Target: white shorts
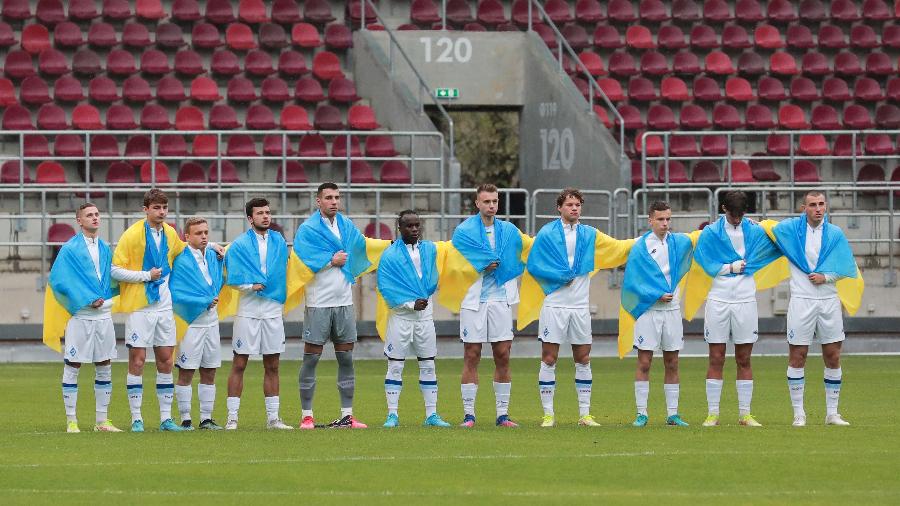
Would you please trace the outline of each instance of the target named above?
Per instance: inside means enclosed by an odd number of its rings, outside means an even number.
[[[807,346],[815,342],[822,344],[827,344],[845,340],[842,311],[840,300],[836,297],[828,299],[810,299],[791,297],[787,314],[787,339],[789,344]]]
[[[234,354],[245,355],[270,355],[283,353],[285,349],[285,336],[282,316],[262,319],[234,316],[232,346]]]
[[[219,324],[199,327],[189,326],[178,348],[175,365],[182,369],[194,370],[198,368],[214,369],[221,367],[220,337]]]
[[[586,345],[592,344],[591,316],[588,308],[581,308],[577,309],[557,307],[551,307],[543,306],[540,312],[538,339],[542,342],[557,344]]]
[[[391,316],[388,322],[384,347],[384,355],[391,359],[401,360],[407,358],[410,348],[417,358],[433,358],[437,355],[436,342],[436,334],[433,320],[409,320]]]
[[[478,311],[464,309],[460,310],[460,338],[463,343],[481,343],[507,341],[513,339],[513,329],[512,312],[508,303],[501,301],[489,301],[480,303]]]
[[[633,346],[639,350],[658,351],[680,351],[684,345],[682,314],[680,310],[651,310],[647,310],[635,323]]]
[[[176,331],[173,313],[169,311],[139,312],[129,314],[125,326],[126,346],[130,348],[172,347],[176,346]]]
[[[724,344],[731,340],[736,344],[752,344],[758,340],[758,311],[756,301],[736,303],[728,303],[707,299],[704,320],[704,340],[710,344]]]
[[[96,320],[85,320],[71,317],[66,326],[63,352],[65,361],[76,363],[97,363],[117,358],[117,354],[113,322],[111,318]]]

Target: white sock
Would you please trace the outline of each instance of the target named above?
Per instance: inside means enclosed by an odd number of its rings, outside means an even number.
[[[341,410],[341,418],[348,416],[352,416],[353,415],[353,411],[352,407],[345,407],[347,408],[342,407]]]
[[[575,383],[579,409],[579,416],[585,416],[590,414],[590,410],[592,390],[592,372],[590,362],[586,364],[575,363]]]
[[[214,407],[216,392],[216,385],[200,383],[197,389],[200,411],[200,421],[208,420],[212,419],[212,415]]]
[[[79,369],[66,364],[62,376],[62,393],[67,421],[77,421],[77,415],[76,411],[78,392],[78,377]]]
[[[496,411],[497,417],[508,415],[508,410],[511,387],[511,382],[502,383],[494,381],[493,384],[495,395]]]
[[[313,410],[302,410],[301,415],[301,417],[305,418],[306,417],[313,417]]]
[[[192,385],[175,385],[175,395],[181,420],[183,421],[187,420],[191,420],[192,388]]]
[[[419,370],[419,385],[423,396],[426,418],[436,413],[438,390],[435,362],[434,360],[418,360]]]
[[[160,413],[160,419],[163,421],[171,418],[171,408],[174,397],[174,390],[173,375],[170,373],[159,373],[158,371],[156,379],[156,387]]]
[[[464,414],[475,416],[475,408],[478,385],[477,383],[469,383],[465,384],[461,384],[461,392]]]
[[[556,384],[556,377],[555,373],[556,365],[549,365],[541,360],[539,372],[539,389],[541,402],[543,409],[545,415],[554,415],[554,399]]]
[[[228,414],[227,417],[228,420],[238,420],[238,414],[240,406],[241,397],[230,397],[230,396],[226,398],[226,406]]]
[[[142,416],[141,412],[143,392],[142,381],[142,376],[136,376],[129,373],[126,377],[126,385],[129,401],[129,406],[132,419],[132,422],[142,420]]]
[[[795,368],[788,366],[787,371],[787,378],[791,402],[795,417],[800,416],[805,416],[804,402],[805,382],[805,373],[804,368]]]
[[[751,410],[751,404],[753,392],[753,380],[736,380],[736,387],[738,400],[739,414],[742,417],[750,414]]]
[[[279,418],[280,400],[279,396],[266,396],[264,402],[265,400],[265,408],[268,422],[271,422]]]
[[[384,386],[388,412],[390,414],[398,414],[399,400],[402,388],[402,373],[406,362],[397,360],[389,360],[387,370],[385,377]]]
[[[708,413],[711,415],[719,415],[720,409],[720,402],[723,383],[723,379],[706,379],[706,393],[708,405]]]
[[[824,373],[826,408],[826,415],[834,415],[838,413],[838,405],[840,392],[842,381],[842,368],[835,369],[825,368]]]
[[[642,415],[647,416],[647,408],[650,386],[649,381],[635,381],[634,384],[636,407],[637,413]]]
[[[112,376],[111,365],[96,366],[95,373],[95,384],[94,388],[95,396],[95,417],[98,424],[108,420],[108,411],[111,398],[112,384],[111,380]]]
[[[679,399],[680,385],[676,383],[677,384],[664,384],[664,391],[666,400],[667,412],[668,417],[678,414],[678,403]]]

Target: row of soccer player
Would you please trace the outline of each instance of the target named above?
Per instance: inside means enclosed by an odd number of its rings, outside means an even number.
[[[363,274],[377,269],[378,325],[388,363],[384,384],[387,406],[386,428],[399,426],[398,408],[405,358],[416,356],[427,426],[450,427],[437,413],[436,338],[432,316],[434,299],[459,315],[465,362],[461,380],[463,427],[474,427],[479,363],[484,342],[492,345],[497,427],[517,427],[508,414],[511,383],[509,359],[514,330],[511,306],[518,304],[519,330],[537,319],[542,351],[538,380],[545,428],[554,426],[555,369],[560,345],[572,346],[580,426],[598,426],[590,412],[592,383],[590,359],[592,338],[589,305],[590,278],[600,270],[626,265],[619,321],[619,356],[636,348],[635,427],[648,424],[649,371],[654,352],[663,353],[668,425],[687,426],[678,411],[678,355],[683,346],[682,309],[689,320],[706,301],[704,327],[710,361],[706,384],[709,414],[703,426],[718,425],[726,341],[734,342],[740,425],[760,426],[750,411],[753,385],[750,357],[759,331],[755,293],[790,278],[791,298],[787,319],[789,358],[787,374],[796,427],[807,424],[803,403],[805,358],[810,344],[820,342],[825,362],[826,424],[847,425],[837,410],[841,382],[842,302],[850,313],[857,309],[864,286],[844,232],[827,221],[825,195],[817,190],[805,193],[803,215],[780,222],[755,222],[744,217],[748,196],[738,191],[727,193],[720,218],[701,232],[670,233],[671,210],[665,202],[653,202],[648,211],[650,231],[636,239],[616,240],[579,221],[584,198],[578,189],[566,188],[556,198],[560,219],[551,221],[532,239],[507,221],[497,219],[498,189],[484,183],[475,191],[477,212],[456,227],[451,241],[420,241],[421,223],[415,211],[401,211],[397,223],[400,240],[392,242],[366,238],[339,212],[341,195],[336,183],[323,183],[317,190],[317,210],[297,229],[292,250],[278,232],[270,230],[271,212],[266,199],[252,198],[245,207],[249,228],[226,248],[208,241],[209,227],[204,218],[189,218],[184,225],[186,244],[166,222],[168,198],[156,188],[144,194],[144,218],[125,230],[114,252],[99,238],[100,212],[95,204],[84,203],[75,214],[81,231],[63,246],[52,267],[45,301],[44,342],[64,354],[62,387],[68,432],[76,432],[77,377],[82,362],[95,363],[96,431],[119,431],[107,417],[112,387],[110,362],[117,356],[111,312],[127,313],[125,340],[128,351],[127,387],[133,432],[144,431],[142,373],[148,347],[154,350],[161,431],[191,430],[192,378],[199,368],[200,429],[222,429],[212,418],[220,356],[219,319],[234,315],[232,347],[234,356],[228,381],[226,429],[237,429],[244,372],[250,355],[262,355],[267,428],[292,429],[279,414],[279,358],[286,344],[282,316],[305,300],[303,327],[304,354],[298,378],[302,411],[299,428],[312,429],[317,366],[326,341],[332,342],[337,360],[341,415],[326,427],[366,428],[352,413],[355,382],[352,352],[357,338],[351,286]],[[183,420],[177,425],[170,415],[175,397]]]

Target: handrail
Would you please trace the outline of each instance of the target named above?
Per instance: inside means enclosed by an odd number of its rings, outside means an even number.
[[[368,0],[361,0],[361,6],[362,8],[360,26],[360,30],[367,31],[366,21],[366,13],[367,9],[371,9],[389,37],[392,49],[395,45],[418,81],[419,89],[418,99],[421,113],[423,111],[424,103],[422,99],[422,90],[424,89],[447,123],[448,129],[450,162],[455,162],[455,143],[454,122],[447,111],[434,95],[431,88],[422,76],[395,37],[393,30],[390,29],[375,6],[370,4]],[[393,65],[391,65],[391,70],[393,73]],[[443,183],[443,172],[441,176]]]
[[[595,195],[607,197],[607,216],[580,215],[580,221],[599,221],[604,223],[608,226],[609,235],[614,236],[613,192],[606,190],[588,190],[584,189],[580,192],[587,196]],[[529,232],[533,234],[537,234],[537,219],[543,219],[555,220],[559,218],[559,214],[538,214],[538,200],[540,195],[557,195],[563,188],[553,189],[542,188],[533,191],[531,201],[531,214],[529,228]]]

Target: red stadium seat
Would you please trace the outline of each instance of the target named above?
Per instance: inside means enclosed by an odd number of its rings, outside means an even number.
[[[884,100],[885,97],[879,84],[874,78],[862,77],[856,80],[854,87],[854,97],[857,101],[868,102],[878,102]]]
[[[164,23],[156,26],[156,43],[160,48],[169,49],[177,49],[185,45],[182,29],[177,24],[171,23]]]
[[[608,68],[610,73],[615,75],[628,77],[638,74],[639,72],[636,66],[635,61],[631,54],[623,51],[616,51],[609,56],[608,63]]]
[[[861,140],[861,136],[857,136],[855,146],[851,135],[838,135],[834,143],[833,155],[841,157],[861,156],[863,152]]]
[[[191,23],[201,20],[202,16],[200,10],[198,0],[175,0],[172,4],[172,19],[180,22]]]
[[[226,45],[232,49],[240,51],[245,50],[254,49],[258,47],[252,31],[250,27],[242,23],[232,23],[227,26],[225,39]]]
[[[738,77],[734,77],[726,80],[725,91],[726,97],[730,100],[740,102],[745,102],[753,100],[756,98],[749,82],[745,79]]]
[[[33,16],[30,5],[29,0],[4,0],[2,6],[2,17],[12,21],[21,21],[29,19]]]
[[[900,107],[892,104],[885,104],[878,107],[875,114],[875,123],[877,128],[882,129],[896,129],[900,128]]]
[[[180,103],[186,100],[187,98],[184,87],[181,80],[170,75],[159,80],[157,84],[157,99],[162,102],[176,103]]]
[[[415,23],[428,25],[439,22],[441,18],[438,6],[433,0],[413,0],[410,9],[410,19]],[[481,5],[479,5],[479,18],[482,23],[489,24],[494,24],[486,19],[481,19]],[[488,18],[493,22],[493,17]],[[501,15],[502,13],[502,5],[501,7]],[[488,13],[486,13],[486,18]]]
[[[353,47],[352,35],[350,30],[347,26],[339,24],[331,24],[326,27],[325,32],[325,43],[327,47],[338,50],[347,49]]]
[[[272,65],[271,56],[266,52],[261,50],[252,50],[246,55],[244,63],[244,70],[248,75],[258,77],[266,77],[277,72]]]
[[[900,25],[885,25],[882,31],[882,45],[894,49],[900,48]]]
[[[865,136],[865,153],[868,155],[876,155],[880,156],[885,155],[892,155],[896,153],[896,151],[889,135],[885,134],[871,134]]]
[[[7,22],[0,21],[0,48],[7,48],[15,45],[18,41],[15,35],[11,26]],[[57,45],[61,47],[62,45],[57,42]],[[57,36],[54,36],[55,41]]]
[[[331,6],[328,0],[306,0],[304,3],[304,18],[312,22],[320,24],[325,24],[334,21],[335,19],[331,11]],[[450,4],[455,2],[448,2],[447,14],[450,19]],[[464,22],[474,21],[469,14],[469,18]]]
[[[871,21],[887,21],[894,17],[894,15],[886,3],[882,0],[864,0],[862,7],[862,13],[865,19]]]
[[[53,37],[55,47],[60,48],[73,48],[81,46],[85,43],[84,37],[78,25],[72,22],[68,21],[57,24],[54,28]]]
[[[235,134],[229,136],[227,140],[226,156],[235,157],[252,157],[259,156],[256,146],[252,136],[245,134]]]
[[[84,144],[81,136],[72,134],[64,134],[60,135],[57,135],[54,141],[54,154],[58,157],[83,157],[85,154]]]
[[[881,46],[877,35],[872,27],[867,25],[859,25],[851,28],[850,37],[850,43],[852,47],[863,49],[870,49],[877,48]]]
[[[670,73],[670,71],[666,57],[657,51],[647,51],[642,54],[640,62],[641,68],[641,73],[645,75],[654,76],[664,75]]]
[[[43,51],[50,48],[51,44],[49,38],[49,32],[46,26],[38,24],[34,24],[23,27],[21,37],[21,48],[30,54],[38,54]]]
[[[331,157],[345,158],[348,157],[348,138],[350,143],[349,150],[349,156],[354,158],[363,156],[362,155],[359,138],[355,136],[336,136],[331,143],[332,148]]]
[[[140,182],[145,184],[147,183],[166,184],[172,182],[170,176],[168,166],[161,161],[157,160],[155,164],[155,171],[151,169],[152,166],[150,161],[147,161],[142,164],[140,168]]]
[[[82,104],[75,107],[72,112],[72,124],[75,129],[84,130],[99,130],[103,128],[100,118],[99,112],[94,106],[86,104]]]
[[[39,129],[46,130],[64,130],[69,128],[65,111],[59,106],[55,104],[45,104],[39,109],[37,117],[37,125]]]
[[[233,76],[239,74],[241,71],[239,60],[235,54],[228,50],[223,49],[215,52],[212,57],[211,62],[211,69],[213,73],[222,76]]]
[[[772,25],[762,24],[756,27],[754,34],[755,43],[757,47],[768,49],[778,49],[783,48],[785,44],[778,29]]]
[[[769,155],[778,156],[786,156],[790,154],[790,138],[788,135],[778,134],[771,134],[767,136],[766,143],[766,151]]]
[[[595,46],[606,49],[616,49],[626,46],[620,35],[616,27],[607,25],[597,25],[593,35]]]
[[[734,130],[743,128],[744,124],[737,109],[733,106],[729,104],[717,104],[713,110],[713,125],[717,128],[729,130]]]
[[[268,22],[269,20],[265,3],[261,0],[240,0],[238,8],[238,18],[242,21],[249,24],[255,24]]]
[[[852,96],[850,92],[848,84],[841,78],[834,77],[825,80],[822,87],[823,91],[823,98],[830,101],[841,102],[852,100]]]
[[[18,104],[10,105],[4,110],[2,118],[2,130],[33,130],[34,128],[29,110]]]
[[[669,183],[676,184],[689,182],[686,170],[682,162],[675,160],[665,161],[660,162],[657,168],[658,178],[658,183]]]
[[[675,20],[685,22],[690,22],[699,21],[701,17],[700,7],[692,0],[675,0],[672,4],[672,18]]]
[[[745,49],[753,47],[753,44],[750,40],[746,29],[740,25],[728,25],[723,28],[722,35],[722,46],[727,49]]]
[[[325,104],[327,105],[321,105],[316,109],[314,117],[314,128],[321,130],[341,130],[346,128],[342,115],[340,110],[333,106]]]
[[[375,180],[373,171],[368,162],[361,160],[352,160],[350,164],[350,179],[347,183],[370,184],[374,184],[378,181]]]
[[[193,26],[192,33],[192,47],[200,49],[214,49],[223,45],[220,34],[218,29],[215,25],[208,23],[198,23]]]
[[[588,70],[591,75],[596,77],[607,74],[606,72],[602,58],[596,53],[590,50],[583,50],[578,56],[582,63]],[[642,57],[642,66],[643,64],[643,55]],[[645,55],[652,53],[648,52]]]
[[[332,102],[339,103],[352,103],[360,99],[356,92],[355,84],[350,80],[343,78],[335,78],[329,83],[328,90],[328,97]]]
[[[279,166],[276,172],[276,183],[297,184],[304,184],[308,182],[302,163],[293,160],[289,160],[285,162],[284,166]]]
[[[188,131],[205,130],[205,121],[203,113],[200,109],[194,106],[180,107],[176,112],[175,123],[175,127],[177,130]]]
[[[137,22],[131,22],[124,25],[122,35],[122,44],[127,47],[136,48],[140,49],[152,44],[148,28],[144,24]]]
[[[371,136],[366,138],[365,145],[365,156],[370,157],[392,157],[397,156],[397,154],[392,137],[384,135],[385,136]]]
[[[809,129],[810,125],[806,118],[804,111],[799,106],[791,104],[783,105],[779,110],[779,125],[784,128],[791,129]]]
[[[821,53],[813,51],[805,54],[802,59],[802,72],[807,75],[814,76],[824,76],[832,73],[827,58]]]
[[[798,24],[788,26],[786,38],[787,38],[787,46],[796,49],[808,49],[815,48],[817,45],[813,38],[811,30],[807,26]]]
[[[607,19],[598,0],[578,0],[575,6],[575,16],[578,21],[590,24],[599,22]]]
[[[699,77],[694,80],[693,87],[693,95],[695,100],[711,102],[721,101],[723,97],[717,82],[713,79],[709,77]]]
[[[174,66],[175,72],[181,75],[191,77],[195,77],[206,72],[202,59],[198,53],[190,49],[184,49],[175,53]]]
[[[310,103],[316,103],[325,100],[325,96],[321,85],[318,80],[311,77],[297,79],[294,96],[298,101]]]
[[[681,127],[685,129],[689,129],[693,130],[709,128],[711,125],[706,110],[698,105],[692,104],[682,106],[680,120]]]
[[[338,56],[329,51],[321,51],[315,55],[313,59],[312,72],[318,79],[327,81],[334,78],[345,77],[340,67],[340,62]]]
[[[672,130],[677,128],[674,112],[666,105],[657,104],[650,107],[647,114],[647,121],[648,127],[652,130]]]
[[[298,23],[292,26],[291,38],[294,45],[306,48],[314,48],[323,45],[318,29],[314,25],[307,23]]]
[[[671,17],[661,0],[641,0],[639,7],[639,14],[641,19],[652,22],[657,23],[671,19]]]
[[[704,21],[716,23],[723,23],[735,19],[731,12],[729,4],[724,0],[707,0],[704,2],[703,13]]]
[[[627,28],[626,33],[626,45],[633,48],[644,49],[652,49],[656,47],[656,44],[650,31],[647,27],[640,25],[632,25]]]
[[[281,112],[280,121],[281,129],[298,131],[306,130],[312,130],[312,126],[309,121],[307,112],[305,108],[295,105],[288,105],[283,108]]]
[[[117,101],[120,99],[115,81],[105,76],[98,76],[91,80],[89,84],[89,97],[95,102],[107,104]],[[149,85],[146,86],[149,90]]]
[[[102,16],[107,19],[114,21],[122,21],[128,19],[133,16],[130,4],[127,0],[104,0],[102,4]]]
[[[278,50],[289,45],[288,38],[285,30],[281,25],[273,23],[264,23],[259,28],[259,34],[260,46],[266,49],[273,50]]]
[[[48,185],[61,184],[66,184],[67,180],[64,168],[59,163],[52,161],[45,161],[37,165],[35,183],[38,184]]]
[[[889,99],[895,102],[900,102],[900,78],[895,77],[888,80],[886,87],[886,94]]]
[[[380,177],[382,183],[389,184],[411,184],[411,174],[409,169],[406,164],[401,161],[395,160],[387,161],[381,166]]]
[[[192,147],[192,156],[197,157],[214,157],[218,155],[219,151],[218,141],[216,135],[206,134],[194,136]]]
[[[95,47],[102,48],[110,48],[118,44],[117,34],[115,29],[111,24],[103,22],[92,24],[88,32],[88,44]]]
[[[799,11],[802,15],[804,21],[816,23],[827,20],[829,16],[824,6],[820,0],[802,0],[799,5]]]
[[[277,128],[274,117],[274,115],[270,108],[261,104],[251,105],[247,110],[245,120],[246,128],[249,130],[273,130]]]
[[[253,83],[250,79],[238,76],[233,78],[228,82],[227,89],[227,98],[229,102],[239,103],[243,103],[255,101],[258,97]]]
[[[793,169],[794,177],[794,182],[801,183],[816,183],[821,182],[818,172],[818,167],[813,162],[806,160],[799,160],[794,163]]]
[[[149,136],[145,135],[137,135],[130,137],[126,143],[124,156],[133,166],[138,167],[142,165],[146,161],[151,158],[151,141]]]
[[[643,172],[641,162],[640,160],[632,160],[631,165],[631,177],[632,187],[642,186],[644,181],[643,176]],[[646,172],[647,184],[653,184],[658,182],[654,173],[653,168],[648,166]],[[676,163],[673,161],[669,163]]]
[[[735,73],[735,69],[732,65],[730,57],[722,51],[711,51],[705,58],[705,69],[708,74],[719,75],[729,75]]]
[[[702,72],[699,59],[697,55],[687,50],[682,50],[674,55],[672,68],[674,73],[679,74],[684,74],[695,75]]]
[[[242,182],[238,175],[237,170],[233,163],[227,160],[221,160],[221,162],[213,161],[209,167],[209,176],[208,181],[211,183],[219,183],[221,178],[221,184],[239,184]]]
[[[133,111],[130,106],[121,105],[113,105],[108,108],[106,114],[106,128],[110,130],[129,130],[137,128],[137,124],[135,123]]]
[[[813,135],[801,135],[799,138],[799,154],[807,156],[826,156],[832,154],[824,136],[820,134],[815,134]]]
[[[815,83],[810,79],[803,77],[798,77],[791,81],[790,90],[791,98],[796,101],[805,102],[812,102],[821,99]]]
[[[848,0],[832,0],[831,5],[831,18],[843,22],[848,22],[859,21],[861,17],[857,8],[856,2]]]
[[[0,78],[0,107],[5,107],[16,104],[18,101],[15,94],[15,85],[8,79],[4,78]]]
[[[729,152],[728,148],[727,137],[723,135],[711,135],[701,137],[701,144],[700,149],[703,156],[727,156]]]
[[[872,128],[874,124],[870,116],[867,108],[861,105],[854,104],[846,107],[843,113],[843,124],[846,128],[863,130]]]
[[[781,81],[773,77],[764,77],[759,80],[757,87],[758,96],[761,100],[765,100],[778,102],[787,99],[787,95],[784,87]]]
[[[835,73],[838,74],[848,76],[856,76],[864,73],[856,54],[845,51],[840,53],[836,56],[834,61]]]
[[[67,19],[64,7],[60,0],[38,0],[35,12],[35,16],[44,26],[53,27],[54,25]]]
[[[52,101],[49,91],[49,87],[45,81],[39,76],[31,76],[24,79],[21,84],[20,91],[20,99],[23,104],[32,105],[41,105]]]
[[[291,100],[290,92],[287,83],[283,80],[277,77],[268,77],[261,84],[261,95],[264,101],[275,103],[281,103]]]
[[[110,163],[106,176],[106,184],[123,184],[136,183],[137,181],[134,169],[131,165],[125,162],[118,161]]]
[[[138,75],[130,77],[123,82],[123,97],[128,101],[133,102],[144,103],[149,101],[153,98],[149,83]],[[162,78],[159,82],[163,82]],[[159,90],[159,84],[157,86]]]
[[[738,0],[735,6],[735,18],[741,22],[754,23],[764,20],[765,16],[763,15],[762,10],[757,0]]]
[[[719,167],[714,163],[710,161],[700,161],[693,167],[692,180],[696,183],[717,183],[722,181],[719,170]]]
[[[586,49],[591,46],[590,38],[585,28],[580,25],[574,24],[569,24],[562,28],[561,32],[563,37],[575,51]],[[551,37],[555,40],[555,34],[553,34],[551,29]],[[652,38],[650,42],[652,45]]]
[[[119,157],[120,155],[119,143],[113,135],[103,134],[91,136],[89,140],[89,153],[91,157]]]
[[[774,170],[774,163],[770,160],[751,159],[749,163],[752,177],[757,181],[770,182],[781,181],[781,176]],[[753,156],[762,155],[758,153]]]
[[[193,162],[187,162],[182,164],[177,175],[177,182],[180,183],[196,184],[201,183],[205,183],[207,178],[204,169],[200,164]]]
[[[23,137],[23,156],[28,157],[48,158],[51,156],[50,152],[49,143],[47,137],[43,135],[28,135]]]
[[[731,181],[737,183],[752,183],[756,182],[749,165],[744,160],[732,160],[731,165]],[[726,181],[728,179],[728,175],[726,172],[725,179]]]
[[[866,73],[870,75],[881,76],[887,76],[895,73],[891,59],[887,54],[880,52],[870,52],[866,57],[865,63]]]
[[[684,136],[673,136],[669,138],[669,149],[670,155],[678,157],[700,157],[700,152],[697,146],[697,142],[694,137]]]
[[[295,51],[285,51],[279,56],[278,67],[279,73],[291,77],[299,77],[309,72],[303,55]]]
[[[152,49],[146,51],[141,55],[140,64],[140,69],[143,73],[156,76],[164,75],[168,73],[172,70],[169,64],[167,55],[161,51]]]
[[[263,144],[263,152],[264,156],[292,156],[295,154],[290,144],[290,140],[279,134],[269,134],[264,137]]]
[[[737,62],[739,73],[746,76],[758,76],[766,73],[766,67],[762,56],[755,52],[751,51],[746,51],[740,55]]]
[[[848,44],[844,32],[839,26],[833,25],[822,25],[819,30],[818,35],[819,46],[830,49],[842,49],[848,47]]]
[[[210,129],[219,130],[227,130],[239,128],[240,124],[237,119],[237,115],[235,110],[229,106],[224,104],[217,104],[210,109],[209,124]]]
[[[613,124],[609,119],[609,115],[603,107],[598,105],[594,105],[593,109],[596,116],[599,121],[607,128],[612,128]]]
[[[657,43],[659,47],[670,50],[676,50],[688,47],[683,31],[678,26],[672,25],[666,25],[658,28],[657,33]]]
[[[171,123],[169,120],[168,112],[166,108],[160,105],[155,104],[145,105],[141,112],[140,119],[140,125],[142,129],[151,130],[166,130],[172,127]]]
[[[661,92],[662,98],[671,101],[686,101],[690,99],[687,87],[683,80],[677,77],[666,77],[661,84]]]
[[[179,135],[165,135],[157,137],[157,155],[167,157],[185,157],[189,156],[187,145],[183,136]]]
[[[26,165],[23,166],[18,160],[8,160],[0,168],[0,184],[28,184],[32,183],[30,175],[30,168]]]
[[[219,93],[218,86],[215,81],[209,78],[200,76],[192,80],[190,93],[193,100],[200,102],[217,102],[222,98]]]
[[[778,51],[773,53],[770,59],[770,72],[777,75],[798,75],[800,72],[793,57],[788,52]]]
[[[300,157],[312,158],[306,162],[309,163],[320,163],[324,161],[323,158],[328,156],[325,139],[322,136],[314,134],[308,134],[300,138],[298,153]]]
[[[785,23],[793,22],[798,20],[798,16],[792,3],[788,0],[769,0],[767,4],[767,15],[770,21]]]
[[[345,18],[350,20],[352,26],[359,26],[362,21],[363,11],[365,14],[365,23],[368,25],[376,23],[377,19],[374,10],[374,6],[370,0],[366,0],[365,12],[361,0],[349,0],[345,9]]]
[[[607,6],[607,12],[609,20],[622,24],[626,24],[635,22],[639,19],[630,0],[611,0]]]
[[[658,98],[653,82],[646,78],[642,77],[634,77],[629,81],[628,88],[628,96],[631,101],[650,101],[657,100]]]
[[[126,77],[136,73],[137,69],[134,57],[130,52],[122,49],[115,49],[110,51],[107,57],[107,73],[111,75],[122,77]]]
[[[621,122],[626,130],[637,130],[645,127],[640,111],[637,107],[630,105],[619,105],[616,109],[621,117]],[[615,122],[617,127],[620,123],[620,119],[616,117]]]
[[[692,47],[702,49],[714,49],[720,46],[715,29],[707,25],[700,24],[693,27],[690,33],[691,45]]]
[[[772,112],[767,106],[760,104],[755,104],[747,107],[746,114],[746,124],[748,128],[758,130],[768,130],[774,128],[775,124],[772,116]]]
[[[208,21],[217,25],[223,25],[236,22],[236,18],[233,11],[232,2],[228,0],[208,0],[206,4],[205,16]]]
[[[164,19],[167,15],[164,10],[160,0],[136,0],[135,13],[138,18],[150,21],[154,21]]]
[[[813,128],[820,130],[834,130],[841,129],[841,125],[838,119],[838,113],[832,106],[822,104],[813,108],[811,114],[811,123]]]

